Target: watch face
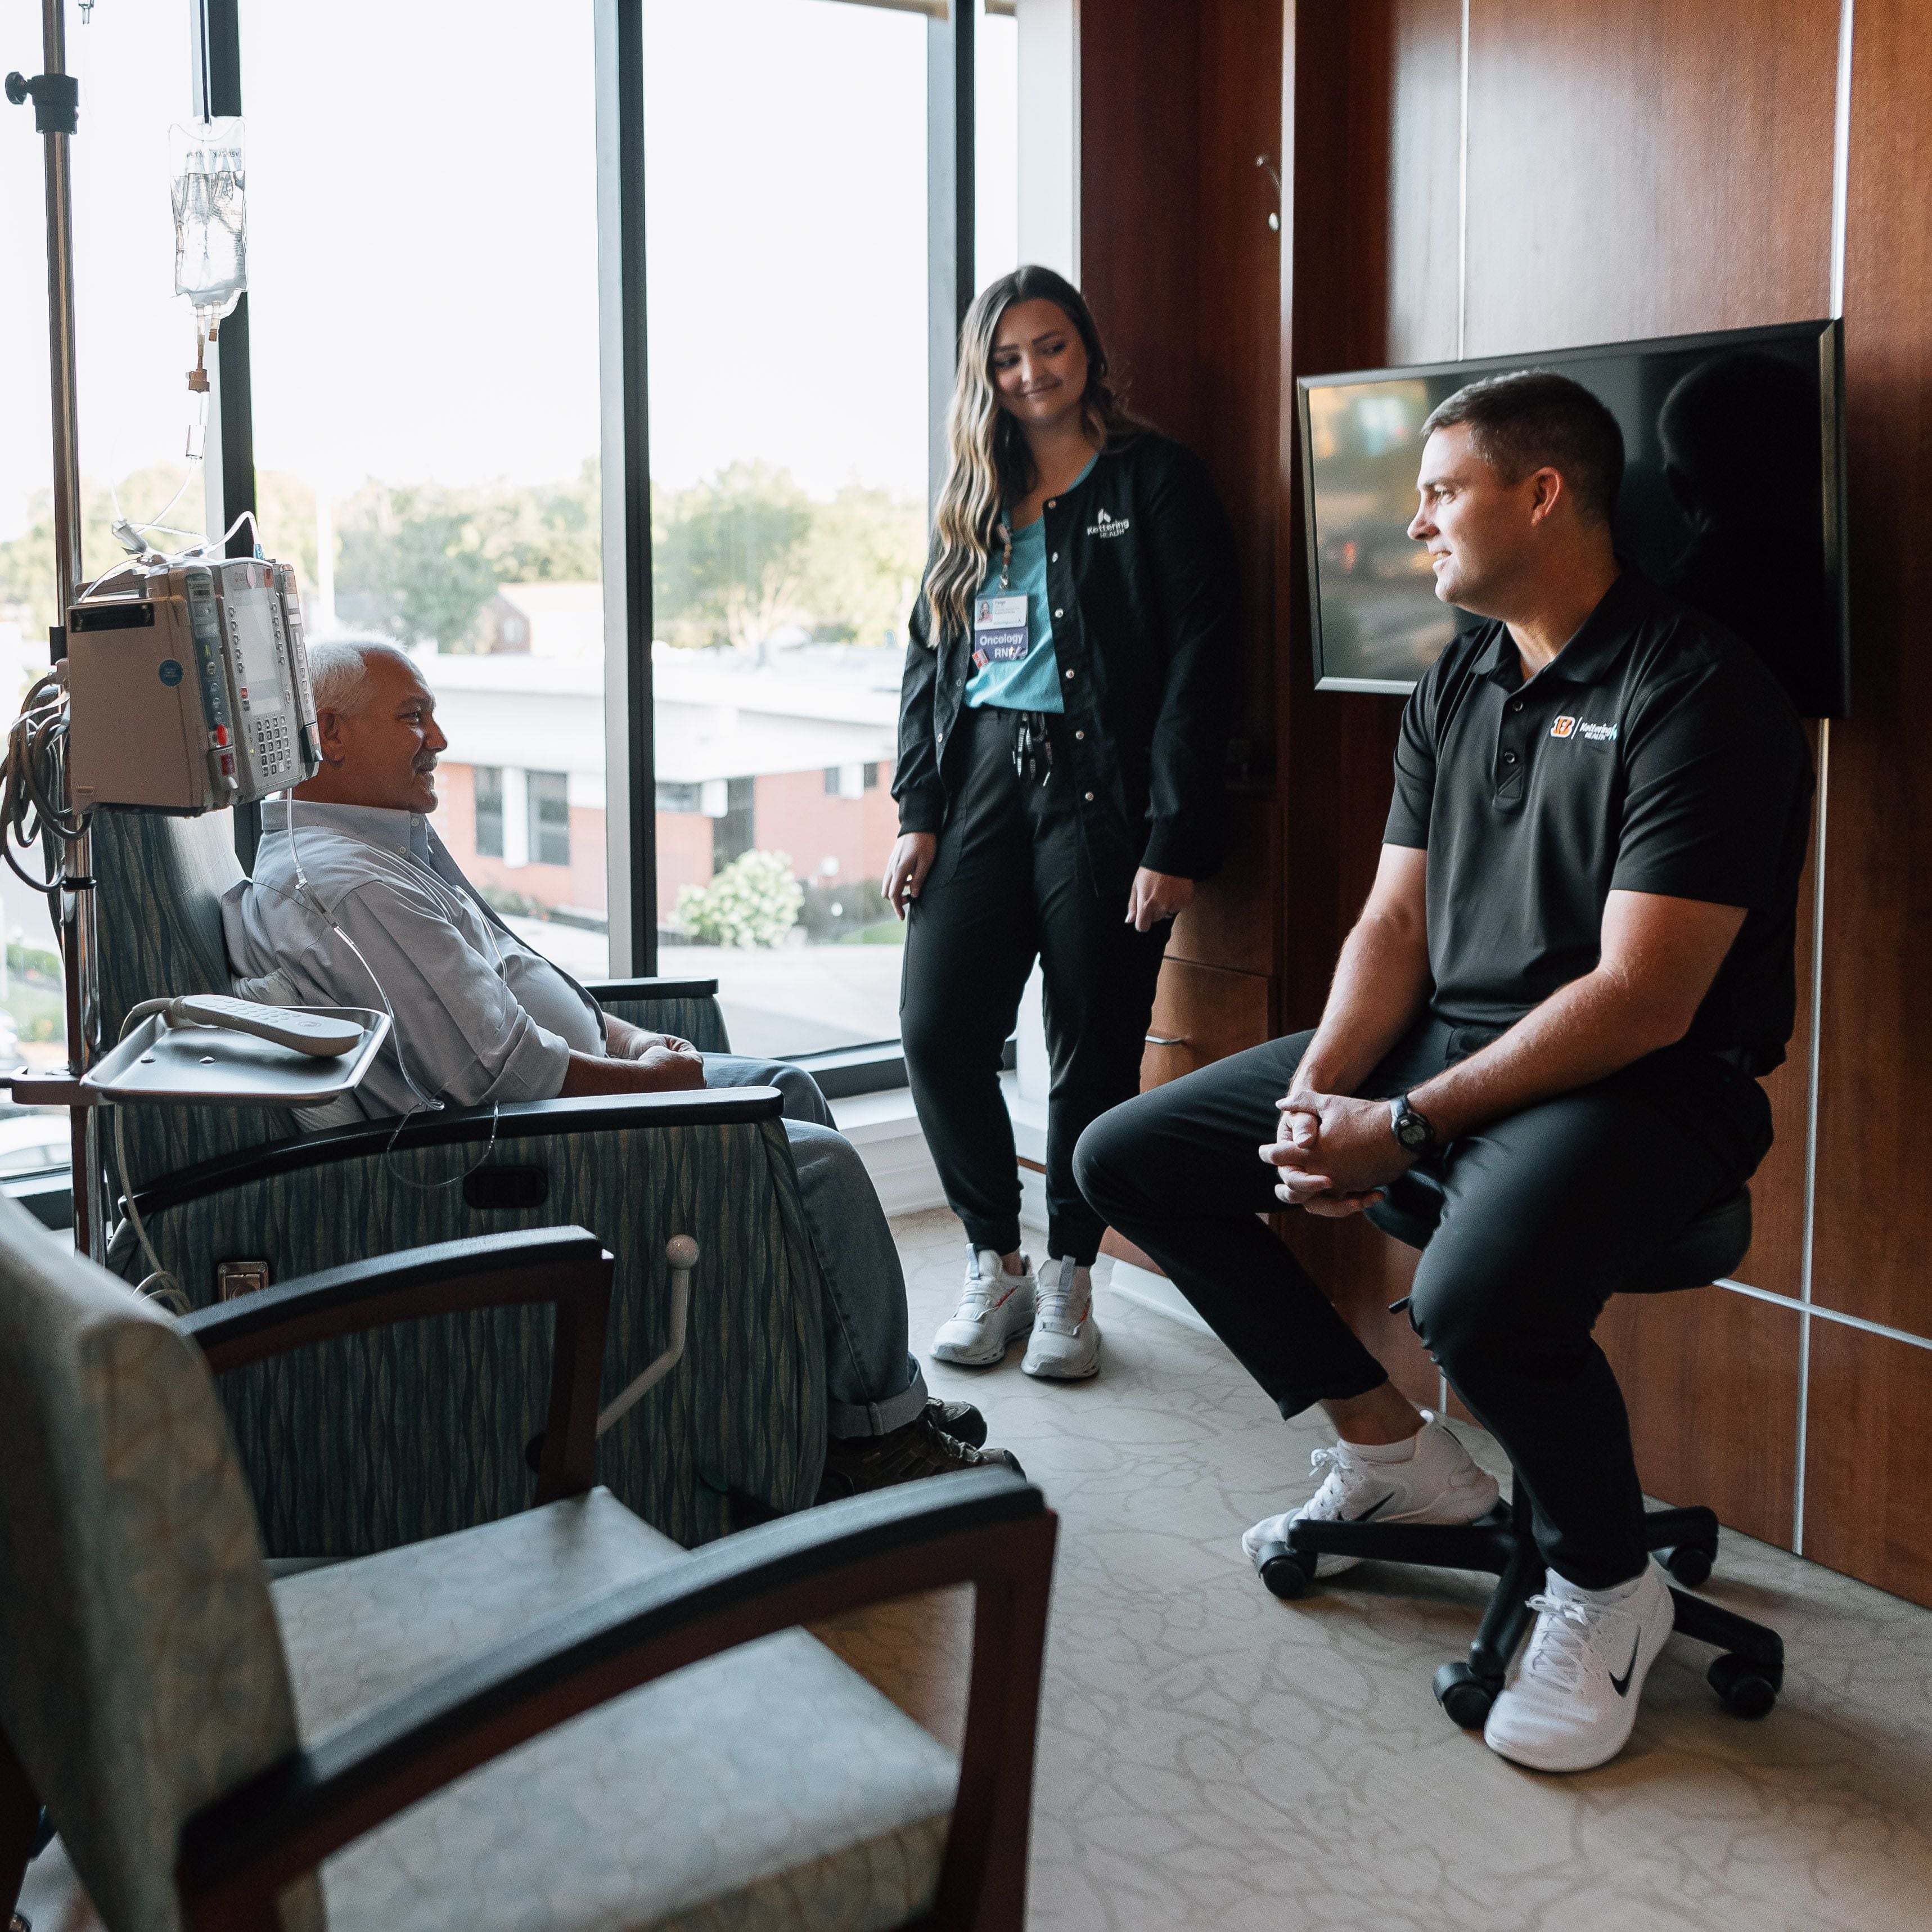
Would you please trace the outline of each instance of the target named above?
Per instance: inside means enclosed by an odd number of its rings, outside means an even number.
[[[1405,1148],[1414,1149],[1425,1145],[1430,1136],[1426,1123],[1419,1116],[1412,1113],[1404,1113],[1396,1125],[1396,1138]]]

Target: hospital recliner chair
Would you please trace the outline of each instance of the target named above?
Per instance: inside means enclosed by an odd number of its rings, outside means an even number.
[[[758,1089],[559,1100],[430,1114],[306,1132],[291,1114],[264,1109],[150,1106],[124,1110],[130,1182],[158,1254],[197,1309],[215,1301],[220,1263],[265,1262],[272,1282],[450,1238],[572,1223],[592,1228],[616,1257],[603,1400],[624,1389],[669,1345],[672,1324],[667,1242],[686,1234],[699,1246],[683,1358],[601,1439],[598,1479],[658,1531],[691,1546],[743,1522],[810,1505],[823,1471],[826,1409],[818,1275],[775,1091]],[[221,1392],[271,1556],[352,1556],[493,1520],[529,1503],[534,1443],[544,1427],[549,1316],[542,1308],[517,1306],[445,1315],[333,1341],[299,1358],[268,1360],[226,1378]],[[94,820],[104,1030],[111,1042],[130,1008],[153,995],[229,992],[220,898],[242,874],[226,814],[188,820],[103,810]],[[729,1050],[713,982],[640,980],[590,988],[612,1012],[716,1052]],[[146,1267],[131,1240],[110,1254],[110,1264],[132,1280]]]

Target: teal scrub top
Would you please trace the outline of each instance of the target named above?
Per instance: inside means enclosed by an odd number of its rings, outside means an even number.
[[[980,595],[1024,594],[1028,600],[1028,646],[1024,657],[991,662],[976,671],[965,687],[964,701],[968,706],[1059,713],[1064,711],[1048,603],[1045,518],[1013,532],[1011,566],[1006,592],[1000,590],[1004,554],[996,548]],[[1090,461],[1070,489],[1085,480],[1098,457]]]

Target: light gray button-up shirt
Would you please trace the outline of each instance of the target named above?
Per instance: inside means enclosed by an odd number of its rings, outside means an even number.
[[[416,1111],[428,1096],[460,1107],[554,1097],[562,1089],[571,1051],[604,1053],[604,1017],[593,998],[572,978],[517,938],[481,900],[422,815],[399,810],[294,801],[294,850],[291,848],[287,800],[264,802],[262,836],[253,878],[232,886],[222,901],[226,950],[238,994],[279,1003],[370,1007],[393,1013],[392,1034],[356,1096],[366,1118]],[[398,1039],[410,1078],[406,1079],[397,1060]]]

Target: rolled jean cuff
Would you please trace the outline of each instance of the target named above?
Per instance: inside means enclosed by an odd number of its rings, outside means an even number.
[[[880,1402],[850,1405],[832,1400],[827,1404],[828,1430],[832,1437],[844,1438],[884,1436],[916,1420],[925,1408],[929,1398],[922,1372],[916,1361],[911,1363],[912,1381],[904,1390]]]

